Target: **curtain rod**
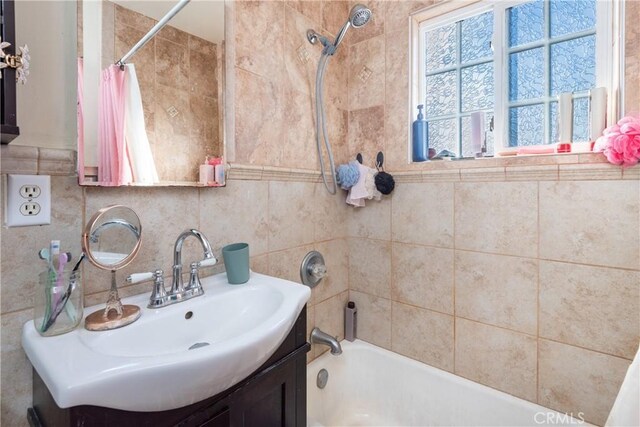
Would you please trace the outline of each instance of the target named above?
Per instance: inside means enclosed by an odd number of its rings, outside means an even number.
[[[124,55],[121,59],[116,62],[116,65],[123,66],[130,57],[132,56],[140,49],[150,40],[181,10],[191,1],[189,0],[179,0],[179,2],[156,24],[141,40],[137,42],[129,52]]]

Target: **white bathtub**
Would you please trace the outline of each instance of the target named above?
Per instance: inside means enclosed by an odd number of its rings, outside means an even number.
[[[352,342],[342,341],[343,354],[337,357],[326,353],[308,365],[307,377],[308,427],[324,426],[504,426],[577,425],[590,426],[590,424],[479,384],[361,341]],[[319,389],[316,384],[317,373],[324,368],[329,372],[329,379],[325,389]]]

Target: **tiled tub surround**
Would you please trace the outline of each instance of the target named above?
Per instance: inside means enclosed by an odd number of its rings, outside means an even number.
[[[391,198],[373,207],[350,212],[348,228],[350,250],[350,297],[359,307],[359,338],[497,389],[563,412],[584,412],[587,421],[603,425],[627,369],[638,348],[640,327],[640,183],[637,174],[640,167],[624,170],[599,162],[602,156],[588,155],[529,159],[543,163],[572,159],[589,163],[522,166],[508,163],[523,159],[493,159],[486,168],[471,167],[468,162],[433,165],[424,173],[403,173]],[[578,180],[562,174],[563,170],[581,171]]]
[[[362,210],[351,210],[348,227],[350,251],[350,296],[359,306],[359,338],[484,384],[561,411],[585,411],[588,421],[603,424],[640,338],[640,167],[623,169],[605,163],[601,155],[583,154],[407,164],[409,103],[409,14],[437,2],[433,1],[361,1],[373,10],[374,23],[344,39],[349,45],[348,153],[363,152],[365,159],[374,159],[377,151],[384,150],[386,169],[395,175],[397,186],[391,198]],[[626,1],[624,112],[639,110],[638,74],[639,30],[632,24],[640,19],[640,2]]]

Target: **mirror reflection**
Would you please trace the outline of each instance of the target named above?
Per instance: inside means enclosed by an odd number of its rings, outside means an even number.
[[[88,222],[83,241],[84,249],[90,261],[99,268],[110,270],[114,270],[123,266],[133,259],[140,245],[141,231],[140,220],[132,209],[122,206],[113,206],[100,211]]]
[[[224,146],[223,88],[224,70],[224,1],[135,1],[131,0],[97,1],[79,1],[78,25],[79,75],[79,156],[83,162],[81,180],[82,184],[111,186],[126,185],[196,185],[199,180],[199,167],[209,159],[211,165],[223,156]]]

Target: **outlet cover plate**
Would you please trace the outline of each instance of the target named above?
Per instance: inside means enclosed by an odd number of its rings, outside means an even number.
[[[4,204],[5,208],[4,216],[6,226],[10,227],[38,225],[46,225],[51,223],[51,197],[50,176],[44,175],[24,175],[8,174],[6,182],[5,195],[6,199]],[[26,206],[30,207],[35,206],[35,209],[25,209]]]

